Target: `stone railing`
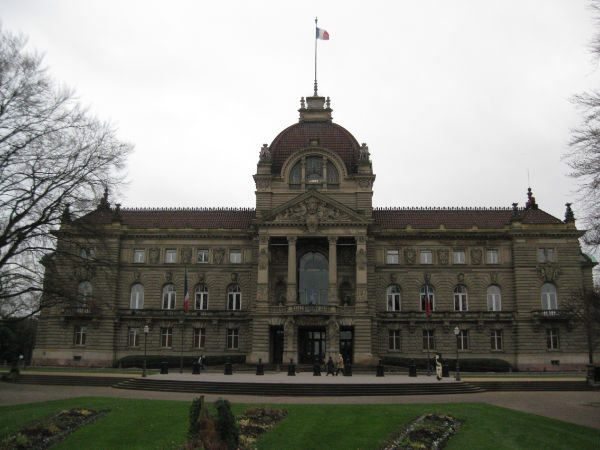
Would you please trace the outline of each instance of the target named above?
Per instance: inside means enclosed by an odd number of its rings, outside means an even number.
[[[130,317],[141,318],[182,318],[180,319],[201,317],[202,318],[221,317],[225,316],[232,317],[245,316],[248,311],[240,310],[217,310],[213,309],[203,310],[190,310],[187,312],[183,309],[140,309],[120,308],[117,313],[120,318],[126,318]]]
[[[540,321],[551,321],[568,320],[570,317],[569,313],[570,311],[566,309],[552,309],[550,310],[532,310],[531,314],[534,319]]]
[[[322,305],[320,305],[292,304],[294,305],[287,305],[271,306],[269,310],[271,313],[282,314],[334,314],[337,312],[348,312],[355,308],[351,306]]]

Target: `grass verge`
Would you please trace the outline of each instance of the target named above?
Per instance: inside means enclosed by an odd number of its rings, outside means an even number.
[[[257,442],[259,449],[375,449],[385,442],[401,425],[427,413],[449,414],[464,421],[462,427],[448,443],[447,449],[479,449],[483,448],[508,449],[546,448],[551,449],[595,449],[600,441],[600,430],[567,423],[556,420],[481,403],[443,403],[414,405],[271,405],[288,410],[288,416]],[[77,407],[112,410],[95,423],[78,430],[53,449],[105,448],[149,449],[156,448],[175,448],[186,440],[190,402],[89,397],[4,407],[0,407],[0,437],[15,432],[22,426],[41,419],[59,410]],[[233,413],[239,415],[248,407],[261,405],[233,404]]]

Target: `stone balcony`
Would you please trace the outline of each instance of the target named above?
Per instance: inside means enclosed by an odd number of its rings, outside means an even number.
[[[181,320],[201,318],[207,319],[216,318],[245,318],[249,315],[247,310],[224,310],[220,309],[196,310],[192,310],[186,311],[182,309],[141,309],[119,308],[117,314],[119,319],[137,318],[148,319],[183,319]]]
[[[326,314],[330,315],[335,314],[344,314],[353,313],[355,310],[354,306],[323,305],[297,304],[290,305],[269,306],[269,312],[273,314],[298,315],[321,315]]]

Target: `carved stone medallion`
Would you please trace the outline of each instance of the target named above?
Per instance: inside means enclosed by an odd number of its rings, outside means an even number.
[[[539,278],[543,281],[550,282],[555,281],[560,275],[560,269],[558,265],[554,263],[542,263],[537,266],[538,274]]]
[[[441,265],[447,265],[449,262],[449,251],[447,250],[438,250],[438,260]]]
[[[471,253],[471,260],[472,264],[477,265],[481,264],[482,262],[482,253],[481,249],[472,249],[470,253]]]
[[[149,252],[149,259],[150,263],[155,264],[157,264],[159,260],[160,250],[157,248],[151,248]]]
[[[214,251],[214,258],[215,264],[223,264],[225,252],[226,251],[222,248],[216,248]]]
[[[405,249],[404,252],[404,256],[407,264],[415,264],[416,258],[416,251],[413,249]]]

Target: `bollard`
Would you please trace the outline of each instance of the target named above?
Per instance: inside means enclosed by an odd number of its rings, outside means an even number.
[[[344,367],[344,370],[343,375],[346,376],[352,376],[352,366],[350,362],[347,362]]]
[[[256,370],[256,375],[264,375],[264,368],[261,357],[259,359],[258,364]]]
[[[296,366],[293,361],[293,357],[291,360],[290,358],[290,363],[288,367],[288,376],[295,376],[296,374]]]
[[[232,375],[232,363],[231,363],[229,358],[228,358],[225,364],[224,371],[224,375]]]
[[[321,368],[319,363],[317,362],[319,361],[315,361],[315,363],[313,367],[313,376],[321,376]]]
[[[412,377],[416,377],[417,375],[417,370],[416,365],[414,359],[411,359],[409,367],[409,376]]]
[[[442,377],[448,378],[450,376],[449,373],[449,366],[447,362],[445,360],[442,365]]]
[[[379,362],[376,368],[376,376],[379,377],[384,377],[384,366],[381,359]]]
[[[168,374],[168,362],[166,361],[162,361],[160,364],[160,374]]]
[[[198,362],[194,362],[192,366],[192,374],[200,374],[200,364]]]

